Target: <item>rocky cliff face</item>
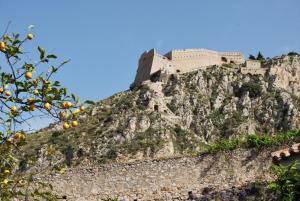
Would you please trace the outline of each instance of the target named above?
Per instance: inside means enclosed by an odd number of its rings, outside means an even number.
[[[294,128],[300,128],[300,56],[281,56],[267,61],[263,64],[267,71],[265,75],[247,75],[239,73],[241,66],[232,65],[220,66],[213,66],[205,70],[199,70],[189,73],[172,75],[167,84],[148,82],[136,89],[119,93],[99,102],[94,106],[88,109],[81,117],[80,124],[78,128],[63,132],[58,125],[50,127],[38,134],[30,136],[29,143],[25,148],[27,155],[32,156],[38,154],[38,163],[45,165],[46,157],[45,150],[49,149],[49,144],[57,149],[55,163],[64,161],[69,165],[79,163],[83,161],[87,162],[128,161],[151,158],[169,157],[198,152],[208,144],[223,139],[228,139],[238,135],[242,136],[251,133],[267,133],[272,134],[282,130],[288,130]]]

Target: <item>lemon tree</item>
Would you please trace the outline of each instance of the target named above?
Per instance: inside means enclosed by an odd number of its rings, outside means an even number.
[[[36,50],[37,54],[29,53],[25,45],[35,39],[35,35],[31,33],[23,37],[18,34],[9,34],[7,32],[0,37],[0,63],[1,67],[0,72],[0,200],[55,200],[59,197],[52,192],[52,186],[48,184],[38,181],[31,175],[22,175],[18,170],[18,158],[20,154],[21,147],[26,143],[26,137],[29,133],[30,129],[25,130],[32,119],[44,116],[50,117],[56,121],[62,121],[61,125],[63,129],[71,129],[78,126],[77,114],[84,110],[84,105],[80,103],[80,99],[73,94],[69,94],[66,88],[61,86],[60,81],[54,80],[53,76],[69,61],[57,62],[56,54],[47,54],[44,48],[39,46]],[[30,58],[30,55],[37,55],[36,58]],[[35,59],[34,63],[32,59]]]

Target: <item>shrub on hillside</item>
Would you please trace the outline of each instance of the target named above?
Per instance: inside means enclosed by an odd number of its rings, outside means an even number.
[[[272,168],[277,178],[275,181],[270,183],[268,187],[272,191],[279,196],[279,200],[286,201],[295,201],[300,200],[300,161],[296,161],[296,162],[287,167],[279,165],[279,166],[274,165]]]
[[[290,52],[286,55],[291,56],[297,56],[298,55],[299,57],[300,54],[296,52],[292,51],[293,52]]]
[[[259,84],[251,82],[246,82],[248,83],[243,83],[242,85],[239,89],[235,95],[238,97],[240,97],[247,92],[249,92],[249,97],[252,98],[256,98],[262,95],[262,88]]]

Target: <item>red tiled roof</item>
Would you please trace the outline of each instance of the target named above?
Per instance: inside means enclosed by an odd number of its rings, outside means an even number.
[[[272,158],[277,161],[283,159],[281,158],[286,158],[292,155],[293,154],[297,153],[297,155],[300,151],[300,143],[299,143],[292,145],[292,147],[290,148],[285,148],[271,153]]]

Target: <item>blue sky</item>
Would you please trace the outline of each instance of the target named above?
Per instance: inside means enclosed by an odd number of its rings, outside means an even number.
[[[247,56],[261,51],[264,55],[270,57],[293,51],[300,52],[300,0],[294,0],[200,0],[126,0],[75,0],[54,0],[48,1],[28,0],[24,1],[10,0],[0,0],[0,34],[8,22],[12,21],[10,32],[28,33],[27,26],[31,24],[35,25],[33,32],[36,36],[32,44],[28,45],[29,49],[39,44],[50,52],[56,53],[60,59],[69,59],[73,60],[61,72],[57,77],[66,86],[73,92],[85,99],[98,100],[127,89],[134,78],[137,66],[137,60],[142,52],[151,48],[156,48],[160,53],[165,53],[172,49],[183,48],[206,48],[223,51],[237,50],[241,51]]]

